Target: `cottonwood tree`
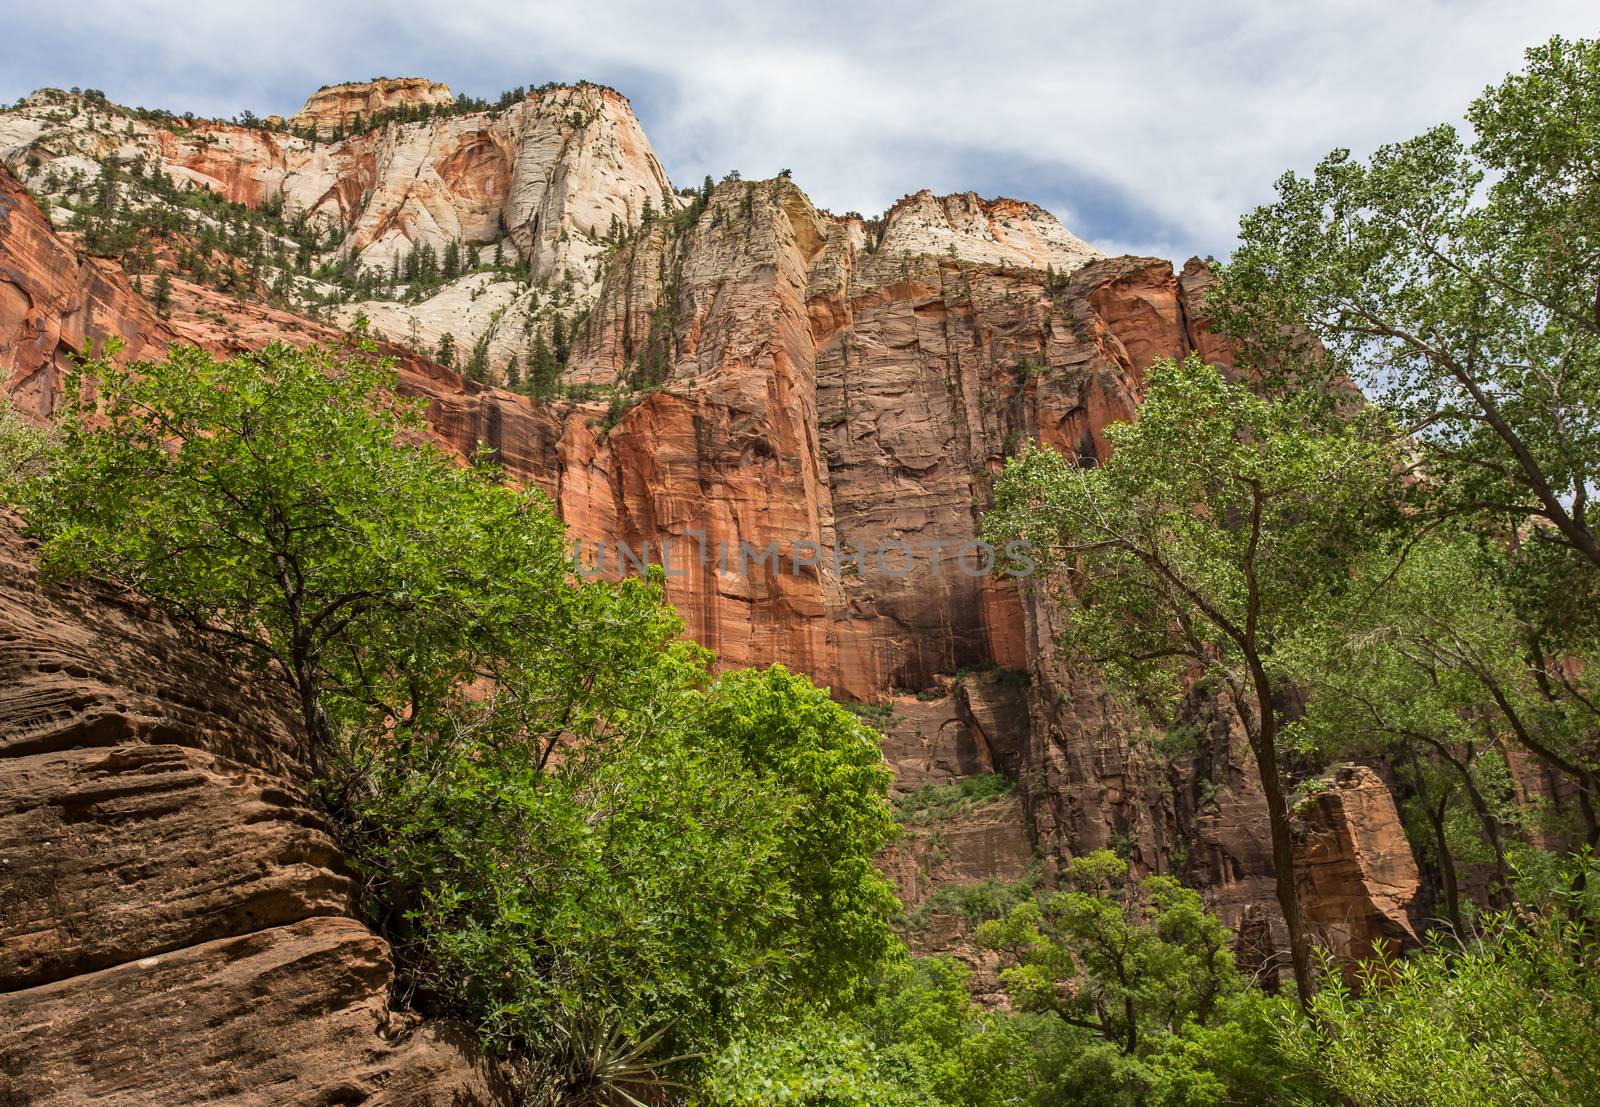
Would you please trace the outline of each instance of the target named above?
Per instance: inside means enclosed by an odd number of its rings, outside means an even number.
[[[1198,359],[1153,366],[1136,422],[1116,424],[1106,432],[1114,447],[1104,464],[1036,448],[1009,464],[997,486],[995,510],[985,525],[993,540],[1027,539],[1045,567],[1062,571],[1069,582],[1067,645],[1105,668],[1114,680],[1147,696],[1175,699],[1187,682],[1207,673],[1217,678],[1255,754],[1270,824],[1278,903],[1287,924],[1294,978],[1303,1001],[1313,992],[1309,945],[1296,888],[1291,831],[1280,747],[1282,674],[1275,669],[1274,652],[1312,613],[1317,596],[1339,585],[1348,564],[1395,502],[1391,430],[1369,411],[1343,418],[1328,395],[1306,389],[1282,401],[1264,400]]]
[[[1447,914],[1458,933],[1464,931],[1451,829],[1471,822],[1493,869],[1490,906],[1507,907],[1512,888],[1515,837],[1529,813],[1513,801],[1506,752],[1515,749],[1571,788],[1557,790],[1554,814],[1569,816],[1564,827],[1594,841],[1594,750],[1585,740],[1586,727],[1576,700],[1550,702],[1542,693],[1520,646],[1525,632],[1492,569],[1505,553],[1461,531],[1436,531],[1398,551],[1374,548],[1352,570],[1352,585],[1280,652],[1280,664],[1306,696],[1305,713],[1293,724],[1298,742],[1328,754],[1386,752],[1407,780],[1430,830],[1431,846],[1440,867]],[[1569,661],[1563,674],[1580,696],[1591,696],[1592,668]]]
[[[1469,146],[1450,125],[1380,149],[1364,163],[1336,149],[1306,178],[1290,172],[1277,182],[1278,200],[1243,218],[1240,243],[1206,302],[1216,327],[1243,346],[1243,356],[1257,372],[1285,366],[1303,381],[1318,366],[1331,377],[1350,376],[1375,400],[1392,408],[1423,448],[1434,473],[1448,477],[1435,494],[1435,513],[1485,517],[1513,534],[1532,522],[1527,539],[1564,550],[1573,571],[1591,576],[1600,570],[1600,538],[1590,513],[1600,457],[1600,42],[1556,39],[1528,51],[1526,68],[1483,92],[1467,113],[1476,138]]]
[[[1198,893],[1169,876],[1150,876],[1139,882],[1129,878],[1127,862],[1106,850],[1070,860],[1063,875],[1066,887],[1040,902],[1026,901],[1003,918],[982,924],[975,935],[978,945],[1001,953],[1001,983],[1021,1009],[1052,1013],[1071,1026],[1090,1031],[1130,1056],[1139,1051],[1144,1033],[1170,1030],[1191,1019],[1203,1026],[1211,1019],[1221,998],[1241,989],[1225,926],[1205,910]]]

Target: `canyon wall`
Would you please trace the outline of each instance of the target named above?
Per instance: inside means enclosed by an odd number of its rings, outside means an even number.
[[[471,273],[430,296],[337,305],[320,322],[176,279],[169,318],[158,317],[115,264],[78,254],[12,177],[0,170],[0,379],[24,410],[43,417],[57,400],[66,354],[87,339],[120,334],[133,357],[179,339],[228,353],[271,341],[332,341],[360,314],[399,361],[403,389],[426,397],[439,441],[465,454],[487,443],[513,479],[543,488],[578,537],[604,548],[612,574],[619,543],[668,564],[667,592],[693,635],[730,666],[782,662],[872,710],[902,790],[996,772],[1015,782],[1014,794],[979,813],[954,861],[901,857],[896,877],[913,903],[944,883],[1018,874],[1094,848],[1117,848],[1143,871],[1177,872],[1204,888],[1228,924],[1272,923],[1271,866],[1254,763],[1237,730],[1217,717],[1189,752],[1161,754],[1093,679],[1057,655],[1058,615],[1046,583],[981,572],[980,526],[997,472],[1028,440],[1104,458],[1107,424],[1134,416],[1149,365],[1193,352],[1227,366],[1232,353],[1203,323],[1204,264],[1101,256],[1033,204],[917,192],[875,221],[820,212],[791,180],[725,181],[692,203],[676,197],[624,99],[607,89],[545,89],[509,109],[386,126],[333,143],[223,124],[157,125],[45,91],[0,118],[0,157],[45,194],[73,169],[141,155],[244,204],[287,203],[338,228],[335,256],[386,267],[415,245],[498,245],[526,271]],[[553,311],[577,322],[563,376],[572,396],[547,403],[462,378],[416,353],[447,330],[463,342],[486,336],[498,367],[549,324]],[[314,95],[306,110],[329,124],[368,92]]]

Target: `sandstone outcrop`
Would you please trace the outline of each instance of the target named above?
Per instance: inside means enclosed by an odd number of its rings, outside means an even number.
[[[980,264],[1042,269],[1051,268],[1066,274],[1104,255],[1066,230],[1055,217],[1032,203],[1009,199],[984,200],[972,192],[940,197],[925,189],[896,203],[884,217],[885,229],[879,249],[888,255],[945,255]]]
[[[78,1105],[346,1103],[466,1106],[504,1103],[496,1078],[460,1031],[389,1008],[392,966],[386,944],[352,916],[351,883],[328,830],[302,793],[305,772],[296,727],[271,679],[235,669],[215,643],[104,587],[42,585],[13,518],[0,513],[0,904],[0,1104]]]
[[[59,396],[68,355],[82,348],[87,339],[100,343],[112,336],[122,340],[128,357],[149,356],[170,344],[177,336],[142,297],[136,295],[121,268],[110,262],[83,256],[59,239],[35,202],[8,171],[0,170],[0,347],[0,386],[10,393],[18,407],[41,414],[52,411]]]
[[[312,94],[301,109],[286,120],[295,129],[311,129],[320,134],[341,133],[381,113],[424,105],[450,105],[456,101],[448,85],[421,78],[378,78],[362,82],[349,82],[327,86]]]
[[[42,90],[0,117],[0,160],[35,190],[59,199],[93,186],[105,161],[128,167],[139,159],[177,181],[253,207],[273,203],[321,222],[337,235],[329,257],[354,257],[360,264],[386,270],[412,246],[491,248],[497,243],[523,263],[532,280],[558,286],[581,300],[596,281],[614,219],[623,228],[640,222],[647,206],[660,213],[678,206],[669,181],[625,98],[610,89],[583,85],[542,89],[507,107],[384,126],[335,141],[313,141],[288,133],[213,121],[154,120],[59,90]],[[443,102],[444,86],[394,88],[378,82],[319,91],[296,119],[352,116],[357,103]]]
[[[1392,796],[1382,779],[1367,766],[1355,765],[1338,768],[1322,782],[1326,786],[1306,797],[1295,807],[1297,872],[1307,920],[1329,950],[1346,963],[1370,956],[1377,941],[1386,943],[1390,951],[1418,941],[1408,911],[1421,887],[1420,874]]]
[[[1046,858],[1124,843],[1138,864],[1159,868],[1191,834],[1213,844],[1191,852],[1197,878],[1218,889],[1229,921],[1269,885],[1270,866],[1249,823],[1261,816],[1247,757],[1223,732],[1206,768],[1209,802],[1184,824],[1168,770],[1142,754],[1139,738],[1097,687],[1055,657],[1055,610],[1046,593],[981,569],[975,544],[994,471],[1028,438],[1104,457],[1103,427],[1134,412],[1147,365],[1191,348],[1184,296],[1169,265],[1152,259],[1097,260],[1050,287],[1042,270],[971,265],[937,255],[903,259],[905,277],[857,284],[857,266],[886,264],[857,250],[843,223],[817,212],[790,182],[723,184],[699,221],[677,237],[658,224],[615,257],[568,367],[575,377],[616,382],[655,341],[669,354],[666,378],[607,428],[604,404],[546,406],[467,382],[398,346],[403,389],[429,398],[431,423],[443,443],[466,454],[486,442],[514,478],[544,488],[578,536],[608,546],[615,572],[616,543],[676,556],[666,587],[693,635],[731,665],[783,662],[857,700],[874,701],[897,688],[928,689],[941,674],[996,665],[1029,674],[1029,687],[1005,689],[1004,727],[973,712],[969,681],[928,733],[1002,731],[1003,762],[986,766],[1017,774],[1028,822]],[[177,281],[167,334],[225,353],[272,341],[337,341],[326,326]],[[890,756],[915,780],[930,755],[890,743]],[[817,564],[796,564],[804,543],[816,544]],[[23,197],[16,217],[43,221]],[[13,370],[13,388],[33,380]],[[149,315],[133,297],[129,312]]]

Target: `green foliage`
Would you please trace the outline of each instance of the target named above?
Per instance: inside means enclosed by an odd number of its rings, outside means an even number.
[[[702,696],[687,694],[702,669],[692,659],[648,694],[638,715],[608,707],[604,732],[549,759],[520,735],[490,743],[494,728],[459,727],[447,740],[384,748],[364,768],[364,786],[354,803],[362,836],[358,855],[376,902],[386,904],[417,994],[428,1007],[469,1018],[492,1045],[522,1057],[561,1057],[573,1021],[602,1010],[630,1041],[662,1031],[677,1049],[715,1047],[740,1025],[758,1025],[771,1009],[800,1002],[819,1011],[847,1008],[891,943],[886,923],[893,901],[870,859],[893,831],[880,753],[862,727],[805,680],[780,670],[729,674]],[[609,664],[591,669],[638,688],[651,674]],[[643,663],[660,648],[651,633],[633,642]],[[638,620],[618,610],[605,622],[612,635]],[[569,672],[551,684],[551,693],[578,679]],[[647,586],[632,580],[621,591],[641,596]]]
[[[1343,412],[1330,393],[1307,389],[1273,401],[1223,377],[1219,370],[1192,357],[1182,363],[1159,363],[1150,369],[1138,420],[1107,428],[1114,450],[1103,465],[1036,447],[1006,464],[984,532],[995,545],[1025,539],[1041,563],[1071,583],[1065,638],[1070,649],[1103,669],[1158,717],[1170,716],[1189,682],[1206,676],[1220,682],[1253,748],[1266,802],[1281,911],[1287,920],[1297,987],[1303,996],[1311,987],[1309,946],[1299,915],[1292,846],[1277,741],[1282,705],[1274,659],[1277,646],[1315,616],[1320,596],[1342,587],[1350,561],[1390,522],[1398,477],[1392,431],[1382,417],[1370,411]]]
[[[1380,149],[1364,163],[1337,149],[1307,178],[1289,172],[1278,183],[1278,201],[1243,218],[1240,243],[1206,309],[1258,367],[1280,366],[1294,377],[1350,374],[1414,432],[1440,482],[1432,504],[1439,513],[1470,513],[1493,521],[1507,537],[1528,520],[1540,524],[1534,536],[1592,574],[1600,565],[1600,541],[1585,514],[1600,450],[1600,217],[1600,41],[1556,39],[1528,50],[1526,67],[1477,98],[1468,113],[1475,139],[1469,147],[1449,125]]]
[[[1280,652],[1279,661],[1308,694],[1304,715],[1292,727],[1296,746],[1335,757],[1385,750],[1408,788],[1420,844],[1442,871],[1447,917],[1459,932],[1472,908],[1458,888],[1458,864],[1485,864],[1490,906],[1505,906],[1512,896],[1511,871],[1518,838],[1535,831],[1586,838],[1594,832],[1592,809],[1567,803],[1550,823],[1540,826],[1540,813],[1518,800],[1506,759],[1508,750],[1530,759],[1552,776],[1593,792],[1596,772],[1593,647],[1575,641],[1559,665],[1531,658],[1526,644],[1539,635],[1521,619],[1504,583],[1505,548],[1449,529],[1435,529],[1397,552],[1377,547],[1354,565],[1350,587]]]
[[[1134,691],[1169,700],[1200,665],[1252,707],[1256,696],[1244,694],[1249,657],[1291,629],[1315,596],[1338,583],[1340,570],[1363,545],[1391,490],[1387,428],[1374,418],[1342,419],[1325,397],[1308,391],[1278,402],[1264,400],[1195,358],[1183,363],[1159,363],[1150,370],[1138,420],[1107,428],[1114,449],[1105,464],[1070,460],[1052,450],[1035,448],[1006,465],[985,530],[1000,541],[1024,537],[1050,567],[1068,573],[1079,602],[1070,606],[1069,641]]]
[[[1038,1036],[1025,1022],[1000,1014],[983,1012],[970,999],[970,971],[950,958],[914,959],[902,957],[894,961],[868,1001],[848,1016],[802,1016],[725,1050],[715,1058],[706,1085],[707,1107],[943,1107],[987,1107],[1045,1101],[1030,1098],[1039,1083],[1031,1061]]]
[[[907,825],[921,825],[940,822],[961,816],[982,804],[1011,792],[1015,785],[1001,774],[985,773],[937,784],[928,784],[900,798],[896,804],[901,822]]]
[[[1071,1047],[1051,1062],[1043,1055],[1035,1060],[1047,1091],[1035,1102],[1127,1105],[1131,1107],[1288,1102],[1291,1090],[1309,1097],[1312,1089],[1297,1086],[1273,1039],[1289,1003],[1248,990],[1234,968],[1229,932],[1204,908],[1198,894],[1163,875],[1130,880],[1127,863],[1108,851],[1098,851],[1067,863],[1064,890],[1018,905],[1004,918],[985,923],[976,930],[977,942],[1002,956],[1001,981],[1017,1008],[1055,1022]]]
[[[28,481],[40,475],[49,458],[49,437],[45,429],[30,424],[15,413],[11,397],[0,391],[0,505],[8,505],[17,501]]]
[[[705,672],[697,654],[662,655],[655,633],[637,635],[637,615],[615,610],[599,634],[628,632],[620,651],[636,655],[641,667],[623,679],[653,686],[632,711],[608,705],[603,730],[545,760],[519,734],[491,742],[492,729],[460,728],[433,742],[385,748],[374,754],[355,804],[360,832],[357,856],[376,902],[383,904],[424,1006],[468,1019],[495,1049],[526,1058],[559,1057],[574,1021],[601,1016],[629,1042],[659,1034],[675,1053],[705,1053],[786,1009],[847,1010],[892,946],[887,922],[893,900],[870,860],[892,830],[881,757],[854,720],[809,683],[780,669],[728,674],[701,694],[693,690]],[[601,590],[663,611],[658,588],[636,580]]]
[[[396,398],[394,369],[365,350],[275,347],[224,362],[184,346],[162,361],[122,366],[107,358],[85,360],[51,466],[26,482],[25,511],[53,574],[105,573],[237,643],[249,657],[273,667],[299,695],[315,758],[375,919],[395,945],[407,995],[424,1010],[457,1016],[521,1069],[525,1086],[565,1102],[637,1089],[667,1052],[698,1055],[788,1009],[849,1010],[892,947],[893,896],[871,858],[898,830],[887,800],[888,775],[874,735],[807,680],[776,668],[709,679],[706,652],[686,641],[657,579],[608,583],[573,580],[563,530],[538,495],[505,488],[491,468],[465,468],[423,441],[420,405]]]
[[[1109,851],[1099,851],[1070,861],[1063,876],[1070,889],[1052,894],[1042,903],[1023,903],[1003,919],[986,923],[976,932],[980,945],[999,951],[1010,964],[1000,979],[1021,1009],[1057,1014],[1067,1024],[1087,1029],[1131,1055],[1138,1051],[1141,1030],[1176,1026],[1191,1018],[1203,1026],[1212,1016],[1218,999],[1239,989],[1226,929],[1202,907],[1198,894],[1166,876],[1151,876],[1138,883],[1128,879],[1128,864]]]
[[[241,645],[256,662],[271,664],[294,689],[311,739],[314,764],[324,765],[337,720],[418,728],[433,722],[480,667],[485,640],[539,601],[528,597],[565,596],[563,534],[539,495],[504,489],[488,468],[462,469],[436,448],[399,443],[423,428],[420,405],[394,395],[395,371],[364,349],[274,346],[222,362],[193,347],[177,347],[162,361],[123,366],[107,358],[89,359],[71,384],[69,409],[51,469],[31,485],[26,505],[30,526],[44,540],[43,563],[54,574],[107,574]]]
[[[897,908],[891,888],[873,865],[872,857],[898,830],[887,802],[889,776],[875,735],[805,679],[774,666],[764,671],[736,671],[720,679],[699,726],[732,753],[772,791],[795,796],[800,808],[787,827],[783,845],[786,880],[798,892],[783,930],[795,947],[795,983],[811,990],[820,1001],[852,994],[861,984],[859,969],[884,957],[892,941],[885,922]]]
[[[1006,916],[1015,908],[1033,897],[1043,878],[1040,866],[1034,864],[1021,879],[1009,882],[993,877],[972,883],[943,885],[937,888],[908,915],[907,924],[912,932],[924,932],[937,915],[954,916],[974,925]]]
[[[1308,1016],[1287,1021],[1283,1044],[1289,1061],[1316,1074],[1343,1102],[1358,1107],[1452,1107],[1468,1103],[1485,1107],[1529,1107],[1556,1103],[1578,1107],[1600,1104],[1600,1055],[1593,1032],[1600,1023],[1600,945],[1596,941],[1594,892],[1572,893],[1574,870],[1562,882],[1567,891],[1540,911],[1489,917],[1481,933],[1463,942],[1441,940],[1406,958],[1383,954],[1362,966],[1353,989],[1331,965]],[[1597,870],[1587,862],[1590,888]]]

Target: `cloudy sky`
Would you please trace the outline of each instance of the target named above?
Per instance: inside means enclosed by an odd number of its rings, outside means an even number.
[[[1270,197],[1272,181],[1287,168],[1305,169],[1336,145],[1363,151],[1441,121],[1454,121],[1481,87],[1519,65],[1522,49],[1555,33],[1577,38],[1600,30],[1593,0],[1250,0],[1018,3],[1007,0],[860,0],[775,5],[695,0],[507,4],[500,0],[289,1],[244,5],[153,0],[74,0],[68,19],[58,7],[8,3],[0,55],[0,100],[7,102],[40,86],[96,86],[117,102],[227,117],[242,111],[289,114],[319,85],[379,75],[423,75],[491,100],[509,87],[587,78],[628,93],[670,175],[681,185],[736,168],[752,179],[789,168],[818,205],[873,214],[917,188],[1032,198],[1103,250],[1181,257],[1229,252],[1239,213]]]

